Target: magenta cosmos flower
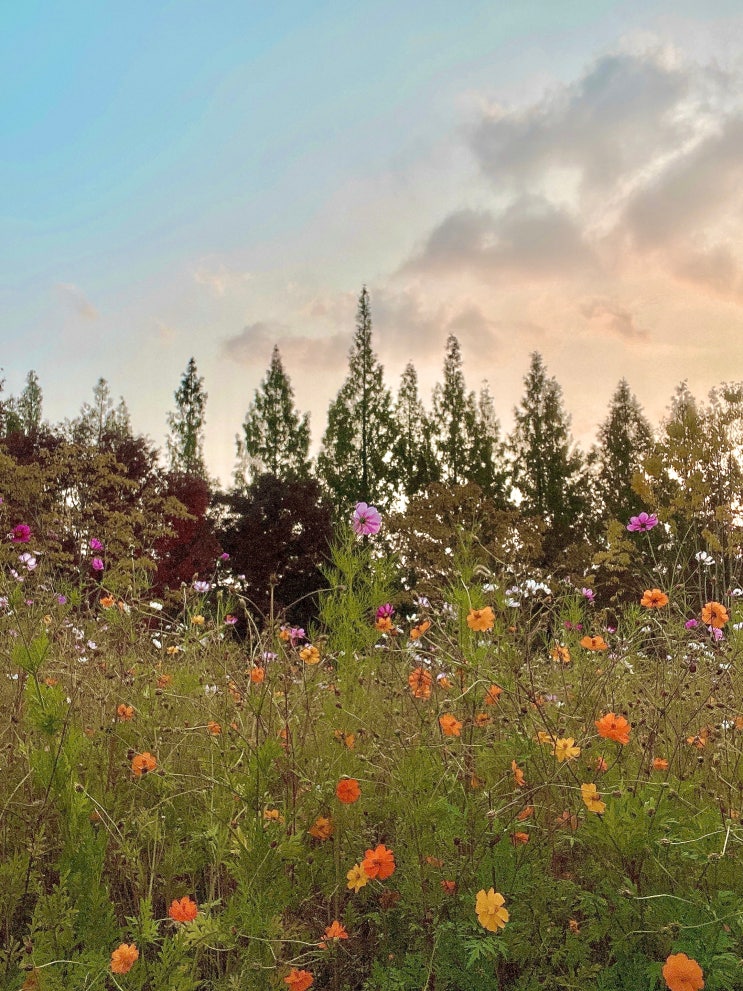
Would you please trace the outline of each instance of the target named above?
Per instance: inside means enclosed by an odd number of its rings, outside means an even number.
[[[31,537],[31,528],[25,524],[20,524],[15,526],[9,535],[14,543],[25,543],[30,541]]]
[[[631,517],[626,529],[631,532],[647,532],[654,528],[659,522],[656,515],[643,512],[638,515]]]
[[[381,526],[381,516],[376,508],[368,505],[364,502],[359,502],[355,507],[352,524],[354,531],[357,535],[373,535],[377,533]]]
[[[99,572],[103,571],[105,566],[103,560],[99,557],[93,557],[90,563],[93,570]]]

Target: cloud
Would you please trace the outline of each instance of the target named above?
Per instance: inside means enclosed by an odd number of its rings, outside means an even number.
[[[585,274],[598,270],[598,259],[579,228],[568,212],[542,198],[524,195],[497,214],[487,210],[464,209],[450,215],[431,232],[421,250],[400,271],[404,273],[425,272],[431,274],[470,272],[486,278],[506,278],[514,276],[530,279],[559,278],[579,272]]]
[[[581,313],[592,324],[592,329],[607,332],[620,338],[630,343],[644,341],[649,338],[648,330],[639,326],[635,317],[629,310],[611,299],[594,298],[583,303],[581,307]]]
[[[255,364],[256,357],[271,353],[274,344],[278,343],[278,339],[287,333],[288,328],[279,322],[271,321],[258,321],[247,325],[237,334],[221,341],[221,351],[222,355],[238,363],[251,366]]]
[[[55,287],[57,294],[64,304],[73,309],[82,319],[93,321],[98,319],[99,315],[98,311],[88,299],[80,288],[71,283],[56,283]]]
[[[252,273],[247,271],[238,271],[221,265],[217,270],[209,270],[206,266],[193,271],[193,279],[199,285],[206,286],[215,296],[222,297],[231,289],[242,287],[253,278]]]

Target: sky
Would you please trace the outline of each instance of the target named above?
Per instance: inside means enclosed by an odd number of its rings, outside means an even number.
[[[562,387],[575,439],[588,447],[622,376],[657,424],[682,379],[700,399],[721,382],[743,380],[743,8],[738,0],[517,0],[353,0],[210,0],[63,0],[28,0],[5,5],[0,43],[0,351],[6,394],[18,394],[31,368],[40,376],[47,420],[74,417],[100,377],[129,405],[134,429],[163,446],[179,380],[193,355],[207,393],[205,451],[209,472],[228,484],[235,461],[235,437],[277,344],[301,411],[310,410],[315,451],[325,426],[327,409],[345,378],[360,288],[369,287],[376,351],[394,396],[405,364],[414,362],[425,403],[441,375],[446,337],[460,340],[468,389],[488,382],[504,431],[510,429],[532,352],[539,351]]]

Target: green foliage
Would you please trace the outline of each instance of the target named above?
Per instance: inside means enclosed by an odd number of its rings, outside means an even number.
[[[203,434],[205,419],[205,409],[208,396],[203,387],[203,378],[198,375],[195,361],[192,356],[189,361],[178,388],[175,393],[176,409],[168,414],[167,421],[170,432],[167,441],[167,447],[171,471],[189,474],[205,478],[206,474],[203,452]]]

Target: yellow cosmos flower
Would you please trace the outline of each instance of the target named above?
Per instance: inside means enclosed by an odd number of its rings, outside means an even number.
[[[581,752],[581,748],[576,746],[573,738],[559,738],[554,742],[553,753],[559,762],[563,762],[579,756]]]
[[[606,804],[600,799],[595,783],[583,783],[581,786],[581,792],[583,801],[589,811],[602,815],[606,808]]]
[[[346,876],[348,881],[347,888],[356,892],[368,883],[369,879],[361,863],[357,863],[348,871]]]
[[[500,929],[504,928],[509,919],[509,912],[504,908],[505,898],[491,887],[487,892],[483,889],[476,894],[476,914],[481,925],[489,931],[496,932]]]

